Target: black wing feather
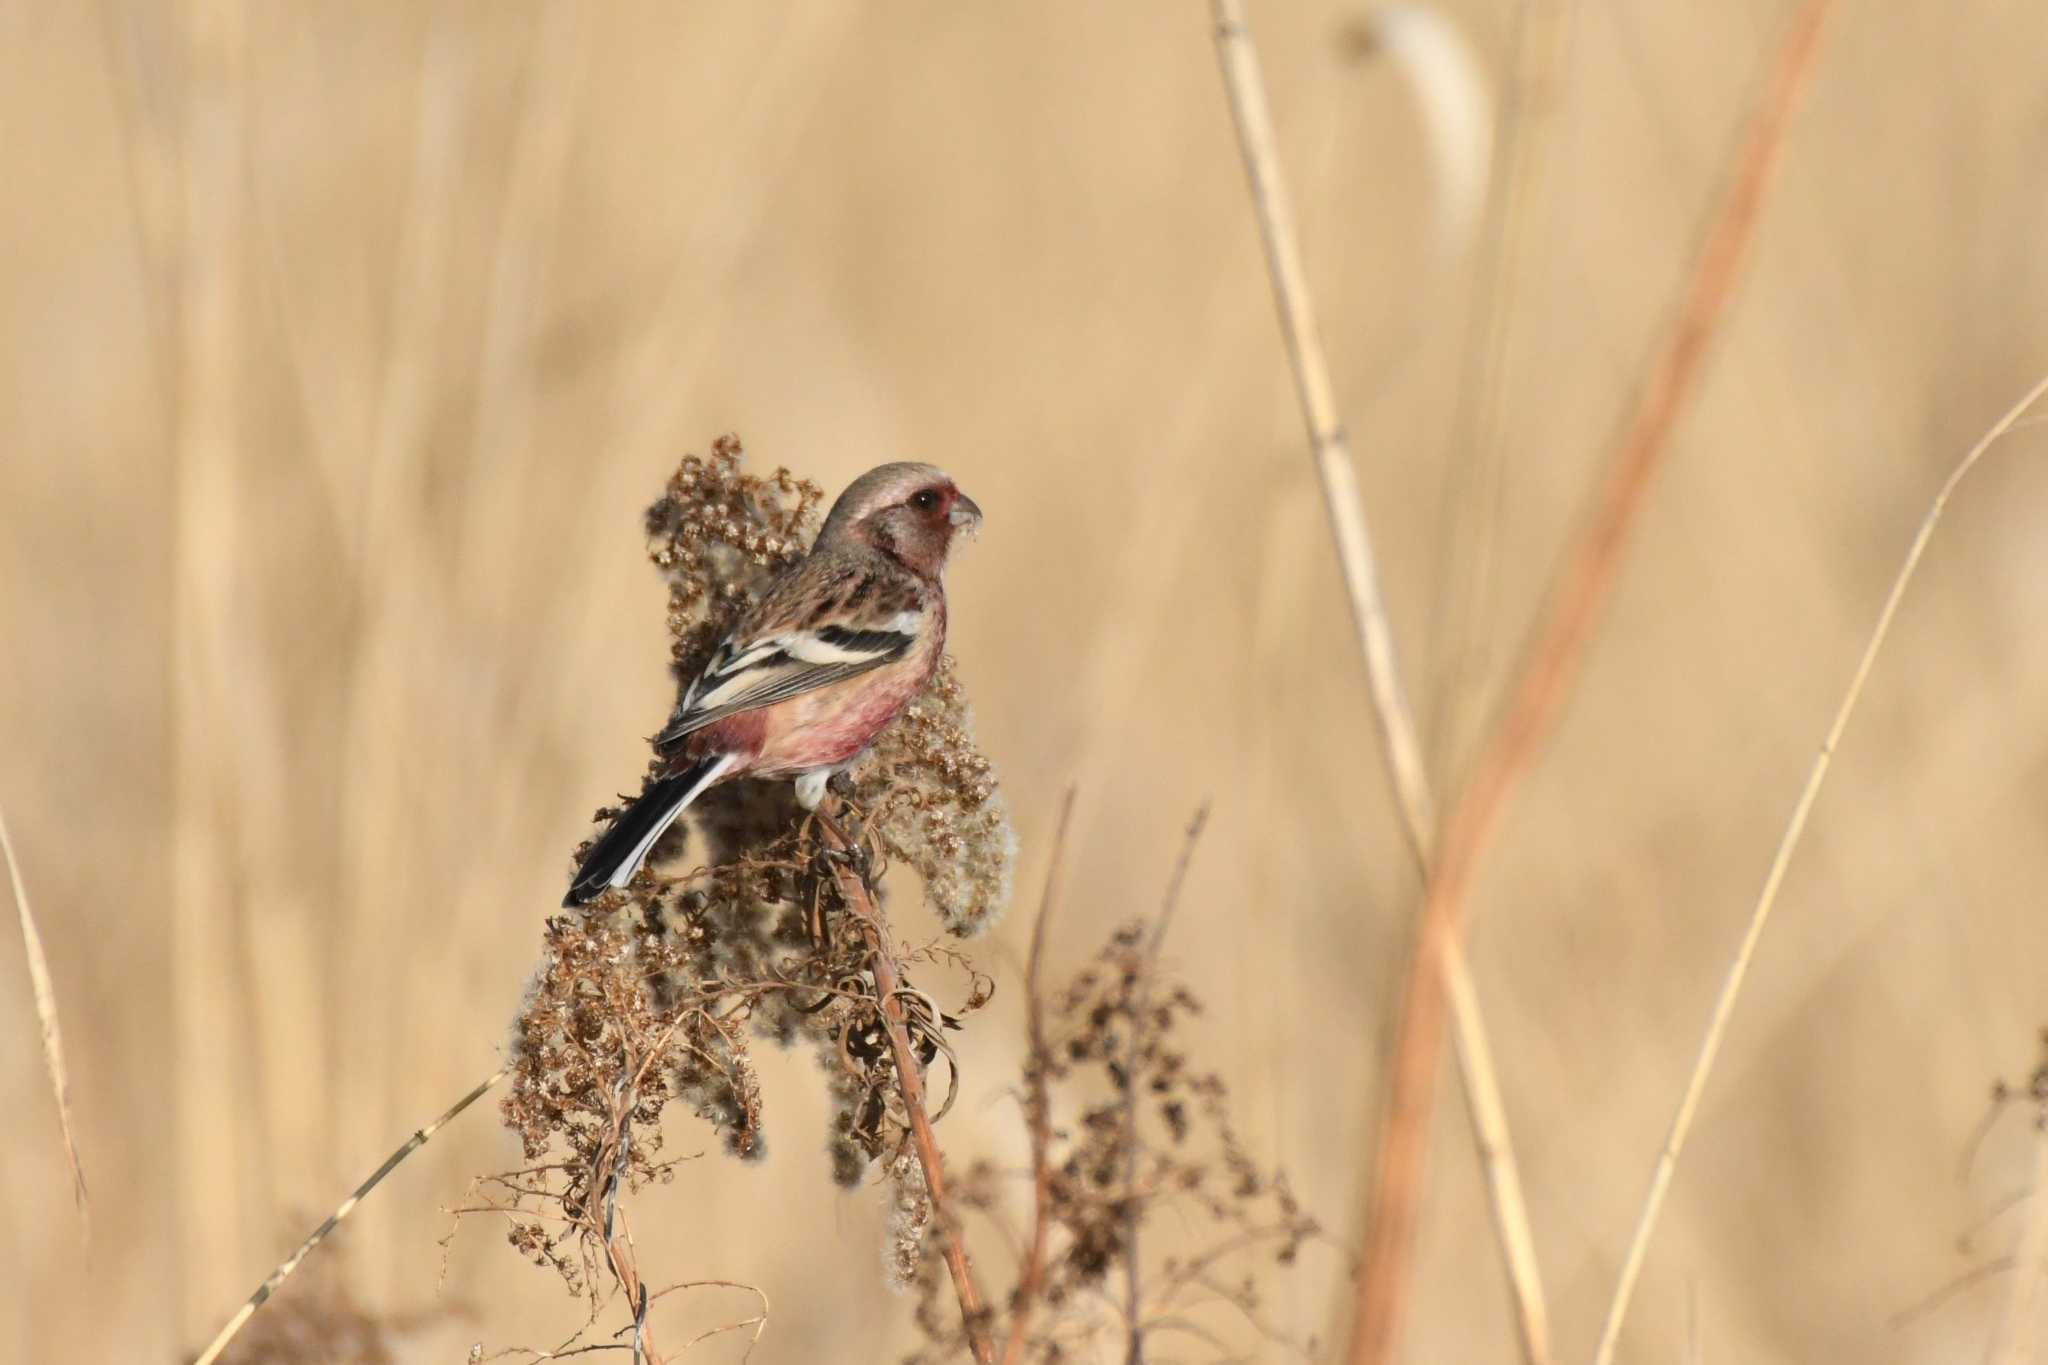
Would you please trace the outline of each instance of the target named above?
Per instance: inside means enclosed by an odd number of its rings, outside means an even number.
[[[739,649],[730,638],[720,644],[679,711],[653,741],[656,749],[668,749],[685,737],[728,716],[778,702],[872,670],[905,657],[917,639],[916,634],[890,629],[859,629],[830,625],[790,637],[791,643],[749,659],[759,643]],[[862,658],[819,661],[801,658],[790,651],[812,638],[840,651],[862,654]],[[700,692],[714,692],[747,674],[758,675],[759,681],[711,707],[697,704]],[[732,666],[741,659],[747,660],[738,671]]]

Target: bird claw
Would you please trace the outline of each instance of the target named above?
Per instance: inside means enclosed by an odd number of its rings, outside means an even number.
[[[825,830],[829,840],[820,844],[815,853],[816,860],[823,869],[829,872],[835,867],[844,867],[854,872],[865,882],[869,880],[873,870],[873,862],[864,838],[850,837],[839,821],[820,809],[809,817]]]
[[[814,857],[822,872],[828,875],[841,868],[851,871],[864,882],[868,880],[872,867],[872,860],[865,846],[858,844],[847,844],[840,846],[822,845],[816,850]]]

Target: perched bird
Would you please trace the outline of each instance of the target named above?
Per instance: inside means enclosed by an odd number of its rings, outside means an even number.
[[[944,472],[927,464],[891,462],[860,476],[835,501],[808,556],[787,570],[719,643],[665,728],[653,740],[662,768],[590,849],[562,904],[575,907],[629,881],[672,822],[707,788],[739,778],[794,778],[799,804],[815,810],[830,776],[860,756],[928,682],[940,659],[948,620],[941,576],[955,535],[978,527],[982,511]]]

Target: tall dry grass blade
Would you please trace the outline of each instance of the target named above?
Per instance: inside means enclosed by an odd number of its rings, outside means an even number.
[[[0,809],[0,855],[4,855],[18,914],[41,1034],[42,1044],[74,1187],[74,1199],[80,1214],[82,1238],[90,1244],[90,1213],[88,1193],[70,1108],[70,1083],[64,1055],[56,995],[40,932],[33,914],[3,811]]]
[[[1981,438],[1945,480],[1917,531],[1798,798],[1717,999],[1666,1140],[1657,1161],[1595,1353],[1595,1365],[1610,1365],[1643,1261],[1678,1160],[1758,944],[1835,753],[1934,530],[1952,494],[1983,456],[2048,390],[2048,377],[2044,377]]]
[[[1402,684],[1348,436],[1336,409],[1332,382],[1300,251],[1293,207],[1281,170],[1261,67],[1239,0],[1212,0],[1216,43],[1253,200],[1283,334],[1358,637],[1365,658],[1384,758],[1418,857],[1426,858],[1436,808]]]
[[[442,1128],[510,1075],[510,1068],[502,1068],[486,1078],[437,1117],[413,1133],[314,1230],[289,1257],[277,1266],[195,1360],[194,1365],[214,1365],[227,1346],[254,1314],[295,1271],[302,1261],[344,1221],[367,1195],[400,1164]]]
[[[1307,284],[1258,57],[1239,0],[1213,0],[1217,46],[1283,331],[1367,670],[1383,750],[1411,849],[1425,881],[1429,880],[1437,813],[1415,724],[1403,690],[1349,444],[1336,412],[1332,385]],[[1530,1365],[1548,1365],[1548,1318],[1521,1183],[1476,994],[1460,944],[1453,941],[1441,955],[1441,970],[1456,983],[1449,996],[1457,1018],[1457,1051],[1488,1186],[1490,1207],[1513,1298],[1524,1356]]]

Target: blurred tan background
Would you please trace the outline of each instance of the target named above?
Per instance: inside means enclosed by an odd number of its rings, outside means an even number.
[[[1035,902],[1059,791],[1083,790],[1060,964],[1157,899],[1189,811],[1216,807],[1169,953],[1210,1003],[1202,1054],[1232,1080],[1246,1136],[1353,1243],[1395,970],[1412,899],[1200,4],[121,4],[0,5],[0,609],[0,793],[43,924],[67,1029],[95,1240],[80,1250],[17,937],[0,934],[2,1358],[167,1361],[197,1345],[327,1208],[413,1128],[490,1070],[589,811],[633,776],[668,698],[659,590],[637,524],[676,459],[725,430],[831,488],[885,458],[942,462],[989,512],[953,575],[955,647],[1024,840],[1019,899]],[[1808,762],[1913,527],[1950,462],[2048,365],[2048,14],[2028,3],[1843,4],[1826,38],[1744,286],[1640,528],[1571,712],[1486,863],[1473,937],[1565,1359],[1584,1358],[1712,995]],[[2048,1011],[2048,459],[2025,431],[1958,498],[1846,742],[1711,1089],[1623,1343],[1630,1361],[1974,1361],[2011,1278],[1993,1275],[1902,1328],[1888,1319],[2013,1244],[2013,1214],[1956,1243],[2027,1180],[2027,1123],[2008,1114],[1966,1182],[1956,1172],[1993,1077],[2023,1072]],[[1474,421],[1474,290],[1494,273],[1483,247],[1444,242],[1421,119],[1398,71],[1343,37],[1365,10],[1320,3],[1252,7],[1408,672],[1447,787],[1471,754],[1673,301],[1788,6],[1579,0],[1544,101],[1519,106],[1541,149],[1515,253],[1496,421]],[[752,1281],[774,1304],[756,1362],[888,1360],[910,1340],[908,1305],[880,1288],[881,1193],[829,1184],[814,1066],[800,1055],[769,1069],[770,1160],[739,1167],[677,1116],[672,1144],[714,1151],[641,1204],[646,1261],[658,1276]],[[480,1220],[440,1247],[465,1181],[517,1156],[491,1111],[477,1109],[402,1169],[357,1215],[335,1268],[420,1361],[566,1336],[581,1310]],[[1408,1360],[1511,1360],[1513,1334],[1461,1109],[1444,1090]],[[956,1158],[1023,1159],[1014,1099],[1022,910],[979,953],[1007,988],[965,1037],[969,1089],[942,1133]],[[1350,1297],[1342,1257],[1320,1252],[1272,1287],[1272,1315],[1299,1335],[1342,1336]],[[1526,0],[1462,0],[1445,11],[1499,83]],[[745,1297],[678,1306],[668,1336],[752,1311]],[[737,1360],[732,1337],[687,1358]]]

